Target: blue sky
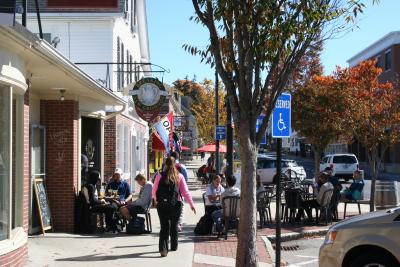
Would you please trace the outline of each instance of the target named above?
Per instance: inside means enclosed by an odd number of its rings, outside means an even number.
[[[200,63],[200,58],[189,54],[183,50],[182,44],[191,44],[203,49],[206,46],[209,38],[206,29],[201,26],[189,20],[189,18],[194,12],[191,0],[147,0],[148,27],[150,43],[151,62],[170,70],[170,73],[165,73],[164,77],[157,75],[159,79],[163,78],[164,82],[171,83],[177,79],[182,79],[188,76],[190,80],[195,76],[199,82],[205,78],[214,79],[214,71],[207,65]],[[330,73],[334,70],[336,65],[343,66],[347,66],[346,60],[365,48],[388,33],[392,31],[400,30],[400,0],[380,0],[380,5],[369,5],[373,0],[366,0],[367,8],[364,13],[360,16],[358,26],[341,38],[326,41],[322,57],[322,62],[324,66],[326,75]]]

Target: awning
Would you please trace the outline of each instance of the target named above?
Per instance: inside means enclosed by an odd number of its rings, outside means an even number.
[[[0,27],[0,36],[2,36],[2,45],[7,46],[8,49],[12,50],[26,61],[27,78],[31,81],[30,92],[34,93],[42,99],[59,99],[61,94],[59,90],[65,90],[65,99],[70,99],[79,100],[84,98],[93,103],[99,103],[110,106],[121,106],[126,104],[124,100],[97,82],[68,59],[52,46],[45,41],[38,38],[24,27],[19,25],[12,27]]]

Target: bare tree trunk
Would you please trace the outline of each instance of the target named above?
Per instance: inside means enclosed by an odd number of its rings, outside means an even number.
[[[241,163],[241,189],[240,212],[239,234],[236,258],[236,267],[253,267],[258,266],[256,243],[256,178],[257,146],[251,142],[249,129],[243,125],[238,129],[241,129],[238,134]]]
[[[314,152],[314,171],[315,169],[314,176],[315,182],[317,182],[319,173],[320,171],[320,154],[321,152],[317,149],[313,148]]]

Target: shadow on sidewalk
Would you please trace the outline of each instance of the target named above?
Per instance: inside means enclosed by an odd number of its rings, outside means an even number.
[[[93,254],[84,256],[72,257],[66,258],[56,259],[56,261],[71,262],[78,262],[99,261],[109,261],[121,259],[138,258],[159,258],[161,257],[158,251],[158,250],[154,251],[144,252],[139,253],[135,253],[123,255],[107,255]]]

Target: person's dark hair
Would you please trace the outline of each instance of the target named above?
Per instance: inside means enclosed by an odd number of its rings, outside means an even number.
[[[236,177],[233,175],[229,175],[228,177],[227,175],[226,182],[228,186],[229,187],[233,187],[236,183]]]
[[[98,184],[96,183],[101,180],[101,176],[100,172],[96,170],[92,170],[89,174],[89,183],[93,185],[94,185]]]
[[[179,160],[179,153],[176,151],[172,151],[170,154],[170,156],[174,158],[175,160]]]
[[[333,171],[332,167],[329,167],[329,166],[325,168],[324,171]]]
[[[146,180],[146,178],[143,174],[139,173],[137,176],[136,174],[135,181],[143,180]]]

